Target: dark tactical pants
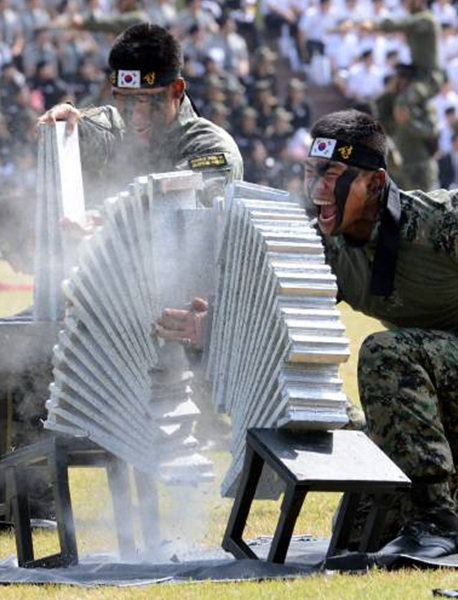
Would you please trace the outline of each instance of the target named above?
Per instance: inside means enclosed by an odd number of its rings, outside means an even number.
[[[368,433],[374,441],[413,481],[412,493],[401,494],[395,498],[387,520],[386,537],[393,537],[405,522],[412,519],[429,519],[439,512],[456,512],[457,481],[455,468],[458,458],[458,335],[435,330],[406,329],[380,332],[369,336],[362,345],[359,356],[358,373],[360,396],[366,417]]]

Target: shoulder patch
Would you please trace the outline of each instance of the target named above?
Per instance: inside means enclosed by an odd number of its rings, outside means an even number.
[[[198,169],[217,168],[224,167],[228,165],[227,159],[224,153],[216,153],[202,156],[192,157],[188,162],[190,168],[194,170]]]

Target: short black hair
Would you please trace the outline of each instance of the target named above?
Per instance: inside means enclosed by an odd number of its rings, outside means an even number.
[[[108,58],[109,65],[112,70],[120,69],[153,71],[159,75],[164,72],[175,71],[180,73],[183,62],[181,46],[178,40],[163,27],[147,22],[134,25],[125,30],[115,39]]]
[[[381,124],[373,117],[369,114],[353,109],[330,113],[322,117],[312,126],[311,135],[313,138],[322,137],[333,138],[353,144],[360,144],[376,151],[386,158],[387,154],[387,139]]]
[[[396,63],[394,67],[396,75],[410,81],[414,78],[417,73],[417,69],[415,65],[411,63],[404,63],[398,62],[400,63]]]

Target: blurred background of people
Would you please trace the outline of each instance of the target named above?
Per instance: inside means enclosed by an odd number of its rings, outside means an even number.
[[[59,0],[0,0],[0,203],[17,202],[17,197],[25,197],[33,204],[35,184],[36,141],[34,125],[37,115],[56,102],[73,102],[81,107],[111,102],[106,66],[107,52],[117,32],[132,23],[146,18],[168,27],[182,42],[184,53],[184,72],[193,100],[202,114],[223,126],[236,138],[246,163],[245,176],[248,181],[284,187],[299,198],[302,193],[302,161],[307,152],[309,123],[328,111],[352,106],[379,113],[391,137],[393,173],[401,185],[407,178],[409,187],[428,187],[436,182],[438,165],[441,185],[456,185],[455,173],[458,126],[458,0],[434,0],[422,6],[437,23],[439,67],[443,73],[441,88],[434,98],[408,97],[396,66],[412,64],[412,40],[399,30],[385,31],[381,24],[388,19],[410,18],[412,0]],[[430,171],[430,178],[419,176]]]

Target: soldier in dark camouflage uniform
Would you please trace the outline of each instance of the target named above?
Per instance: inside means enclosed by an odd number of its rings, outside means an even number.
[[[182,60],[179,42],[162,27],[146,23],[130,27],[115,40],[109,58],[114,105],[79,110],[68,104],[57,105],[40,118],[40,123],[52,123],[58,120],[66,120],[70,128],[78,121],[84,178],[90,179],[98,201],[119,190],[136,176],[146,173],[188,169],[202,172],[209,186],[216,180],[228,181],[243,178],[243,162],[236,143],[228,133],[213,123],[197,115],[187,94],[185,82],[180,75]]]
[[[363,343],[360,353],[358,374],[361,400],[365,412],[369,435],[413,481],[412,492],[397,507],[396,526],[404,526],[400,536],[385,547],[382,552],[438,556],[458,551],[458,514],[453,492],[458,447],[458,194],[441,190],[431,193],[399,191],[385,171],[386,140],[382,128],[371,116],[355,111],[342,111],[322,118],[312,129],[313,142],[306,164],[306,187],[309,202],[316,207],[327,259],[337,277],[340,297],[357,310],[381,320],[390,329],[372,335]]]

